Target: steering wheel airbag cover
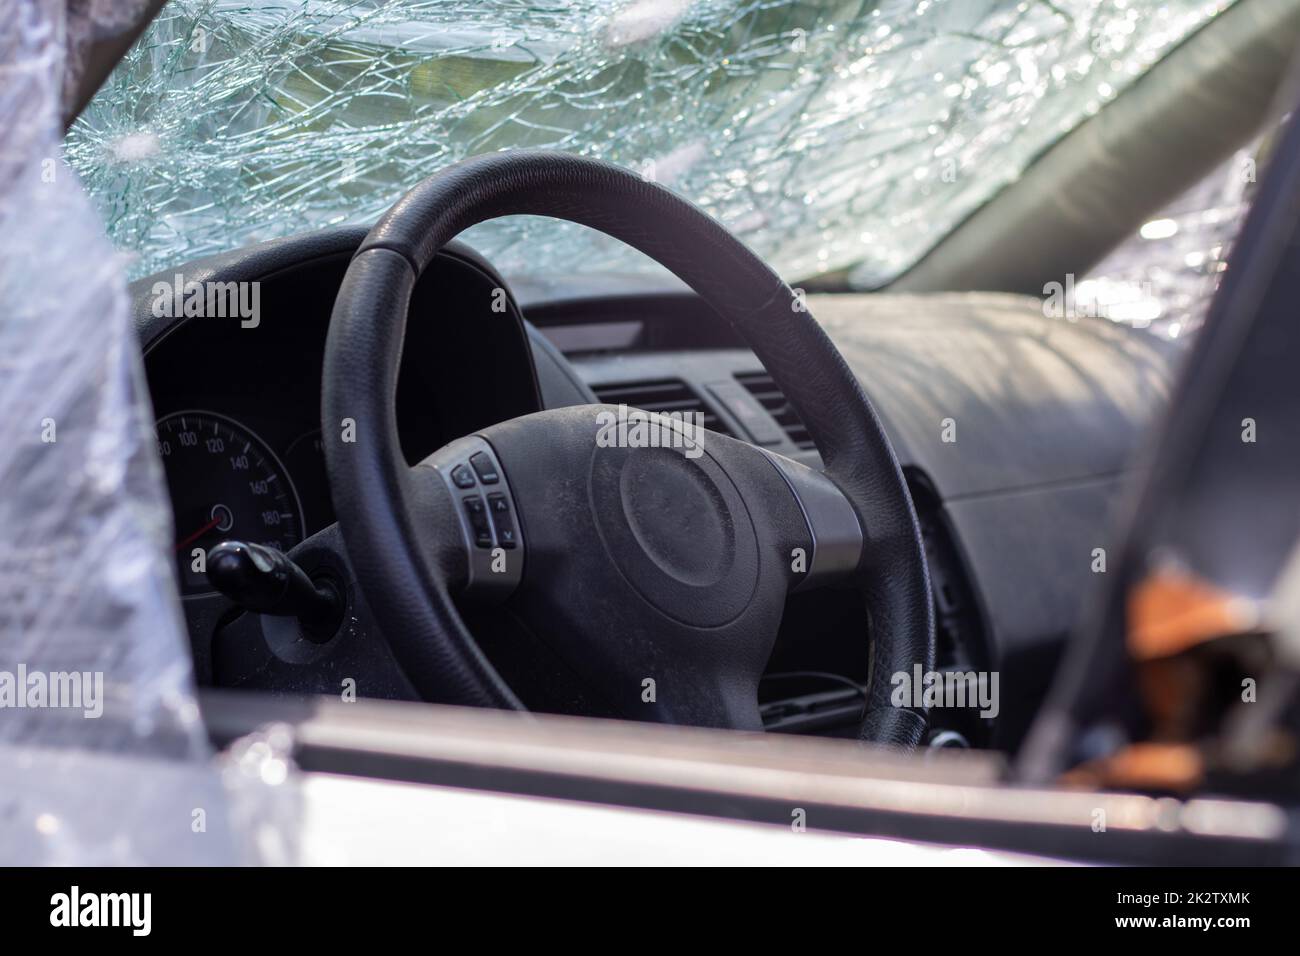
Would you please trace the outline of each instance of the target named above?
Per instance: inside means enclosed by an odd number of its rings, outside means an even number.
[[[629,584],[662,614],[695,627],[717,627],[733,619],[749,605],[759,581],[757,539],[740,491],[707,452],[691,459],[670,448],[597,448],[592,459],[590,486],[591,510],[608,559],[618,567]]]

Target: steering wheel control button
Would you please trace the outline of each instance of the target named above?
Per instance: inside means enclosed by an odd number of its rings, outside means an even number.
[[[499,546],[506,549],[514,549],[517,545],[517,538],[514,527],[509,502],[504,494],[497,493],[488,495],[489,507],[496,533]]]
[[[500,477],[493,459],[486,452],[480,452],[471,456],[470,461],[481,482],[485,484],[495,484],[499,482]]]
[[[476,546],[482,548],[491,548],[493,543],[491,529],[483,499],[479,496],[473,496],[464,498],[464,506],[474,534]]]
[[[524,521],[508,475],[494,449],[481,435],[472,435],[453,440],[420,463],[431,468],[451,497],[449,502],[457,518],[460,544],[466,560],[466,577],[459,595],[476,600],[503,600],[516,590],[522,579],[527,550],[522,527]]]

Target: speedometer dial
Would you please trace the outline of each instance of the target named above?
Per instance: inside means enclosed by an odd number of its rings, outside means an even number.
[[[205,552],[222,540],[241,540],[268,545],[286,551],[303,540],[300,501],[287,473],[268,447],[250,430],[235,421],[208,411],[183,411],[160,418],[156,427],[159,453],[164,465],[173,507],[176,538],[174,546],[182,595],[190,596],[213,591],[204,573],[195,569],[198,548]]]

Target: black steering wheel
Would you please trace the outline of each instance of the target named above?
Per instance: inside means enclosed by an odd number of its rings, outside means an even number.
[[[927,568],[914,507],[887,435],[852,372],[795,293],[754,254],[694,204],[624,169],[558,152],[514,151],[472,158],[429,178],[407,193],[371,230],[352,260],[335,303],[325,353],[322,415],[326,460],[338,521],[359,583],[400,664],[422,695],[440,702],[517,709],[522,706],[469,634],[453,599],[467,593],[504,601],[597,693],[628,719],[761,730],[756,692],[790,591],[835,583],[859,588],[871,619],[871,669],[861,738],[905,748],[917,745],[926,727],[925,713],[891,704],[891,675],[934,666],[935,634]],[[637,248],[679,276],[740,332],[800,414],[825,463],[824,474],[740,441],[678,422],[597,404],[550,410],[504,422],[451,443],[414,467],[406,465],[398,439],[394,401],[408,306],[416,281],[443,245],[474,223],[512,214],[551,216],[592,227]]]

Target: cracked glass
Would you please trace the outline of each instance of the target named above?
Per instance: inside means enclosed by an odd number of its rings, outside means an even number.
[[[1253,196],[1264,140],[1258,139],[1242,149],[1144,223],[1136,233],[1113,250],[1077,284],[1076,299],[1093,304],[1099,316],[1147,330],[1160,337],[1187,342],[1203,324],[1219,280],[1227,265],[1226,258]]]
[[[369,223],[417,181],[466,156],[515,147],[563,149],[637,169],[701,204],[791,281],[837,272],[859,287],[881,286],[902,272],[1063,135],[1102,107],[1189,35],[1230,5],[1229,0],[1033,0],[909,0],[905,2],[787,2],[783,0],[552,0],[407,0],[173,0],[122,62],[71,132],[66,149],[137,277],[199,256],[331,224]],[[580,227],[518,216],[476,227],[465,237],[509,275],[642,271],[654,267],[638,254]]]
[[[0,52],[0,292],[6,307],[0,331],[0,509],[0,780],[0,864],[113,865],[148,863],[228,863],[240,860],[227,817],[226,799],[200,719],[188,644],[169,564],[170,523],[141,362],[120,261],[76,178],[59,157],[64,117],[94,45],[130,33],[147,13],[145,0],[81,0],[75,3],[0,0],[4,29]],[[257,807],[266,789],[242,785],[243,806]]]

